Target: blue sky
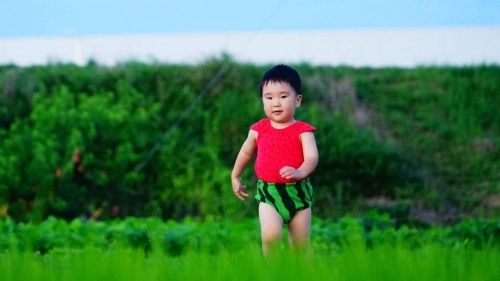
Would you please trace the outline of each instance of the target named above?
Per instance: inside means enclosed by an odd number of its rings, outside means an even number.
[[[319,0],[315,1],[295,0],[261,0],[245,1],[227,0],[209,1],[179,0],[175,1],[145,0],[140,1],[123,0],[0,0],[0,37],[51,36],[101,35],[108,34],[169,33],[282,30],[354,29],[363,28],[416,28],[466,26],[500,26],[500,0],[493,1],[451,0],[392,1],[382,0]]]

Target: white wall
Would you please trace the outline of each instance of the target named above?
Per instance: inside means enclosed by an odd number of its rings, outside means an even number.
[[[301,31],[218,33],[210,33],[127,35],[33,38],[0,38],[0,64],[12,63],[22,66],[52,62],[71,62],[81,65],[92,59],[102,64],[110,65],[127,60],[153,61],[192,64],[200,62],[209,57],[220,55],[223,51],[229,54],[237,61],[261,64],[266,63],[292,63],[305,62],[315,65],[340,65],[381,67],[388,66],[413,67],[420,65],[455,65],[500,64],[500,26],[487,27],[436,28],[420,29],[384,29]]]

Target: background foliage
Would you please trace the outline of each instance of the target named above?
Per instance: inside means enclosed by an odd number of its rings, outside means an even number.
[[[80,218],[76,218],[70,221],[50,216],[40,224],[26,223],[16,223],[10,218],[0,221],[0,253],[14,251],[43,254],[63,249],[82,249],[97,248],[105,250],[124,248],[131,248],[142,250],[147,254],[153,251],[160,251],[170,256],[178,256],[193,252],[212,255],[225,251],[236,252],[244,247],[260,248],[259,221],[255,218],[247,218],[236,223],[228,219],[200,221],[187,216],[182,221],[170,220],[162,220],[156,217],[142,218],[130,217],[104,221],[90,221]],[[402,246],[414,249],[435,245],[446,247],[466,246],[480,250],[493,249],[498,255],[498,246],[500,246],[500,221],[479,219],[475,220],[464,220],[452,226],[443,227],[419,228],[408,226],[396,228],[395,222],[386,214],[370,211],[364,218],[347,216],[335,220],[314,218],[311,236],[311,243],[316,254],[329,256],[355,244],[367,249],[383,245]],[[288,232],[284,230],[284,240],[287,240]],[[288,247],[285,242],[282,247]]]
[[[187,216],[206,218],[226,217],[236,219],[255,214],[255,205],[252,199],[241,204],[230,191],[230,174],[235,157],[252,123],[264,117],[258,91],[259,76],[271,66],[236,63],[224,56],[195,65],[148,64],[130,62],[111,67],[100,66],[91,61],[83,67],[61,64],[28,67],[0,66],[0,215],[9,216],[17,221],[41,221],[50,215],[70,220],[82,216],[102,219],[131,216],[154,216],[166,219],[181,219]],[[317,126],[316,137],[321,161],[312,179],[315,190],[315,216],[330,218],[375,207],[387,211],[399,221],[421,219],[444,223],[470,216],[489,216],[497,214],[500,203],[500,138],[498,109],[500,105],[500,70],[499,66],[421,67],[412,69],[390,68],[380,69],[302,65],[295,65],[303,77],[304,99],[296,117]],[[253,187],[256,179],[250,166],[243,180]]]

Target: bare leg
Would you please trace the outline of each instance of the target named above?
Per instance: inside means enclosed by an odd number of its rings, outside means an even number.
[[[311,219],[312,215],[311,212],[311,208],[306,208],[308,209],[298,211],[288,225],[290,246],[295,250],[297,250],[312,255],[312,250],[310,246]]]
[[[259,203],[259,218],[261,229],[261,234],[263,254],[267,256],[274,245],[275,247],[280,241],[282,237],[283,227],[283,219],[275,209],[271,206],[265,203]]]

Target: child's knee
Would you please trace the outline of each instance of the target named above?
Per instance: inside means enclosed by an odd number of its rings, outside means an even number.
[[[306,247],[310,244],[310,240],[309,237],[305,236],[290,236],[289,238],[289,242],[292,247],[295,248],[301,248]]]
[[[282,230],[274,229],[270,229],[266,230],[262,230],[261,233],[262,242],[265,243],[272,243],[280,241],[282,236]]]

